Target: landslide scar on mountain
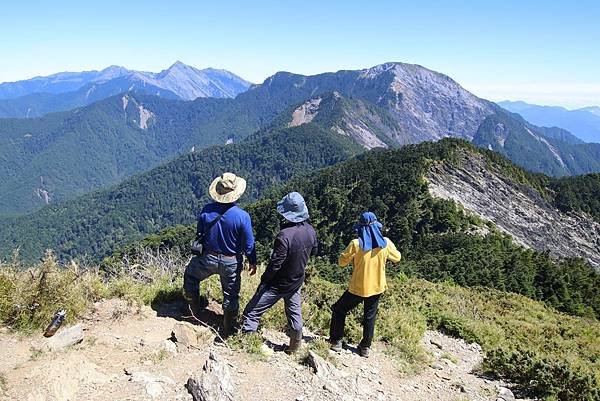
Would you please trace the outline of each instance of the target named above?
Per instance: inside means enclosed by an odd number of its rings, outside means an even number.
[[[137,111],[139,114],[139,118],[132,121],[136,122],[140,129],[147,130],[151,121],[151,119],[155,118],[155,114],[151,111],[147,109],[141,104],[136,101],[135,98],[131,98],[127,95],[124,95],[121,100],[122,100],[122,105],[125,115],[127,115],[127,108],[130,102],[136,106]]]
[[[500,229],[513,237],[515,241],[524,246],[542,251],[548,250],[555,257],[581,257],[587,259],[596,270],[600,271],[600,225],[588,216],[572,213],[562,213],[543,197],[533,188],[513,182],[487,166],[483,155],[463,152],[459,156],[459,161],[455,163],[439,163],[432,165],[427,175],[431,195],[438,198],[451,199],[460,204],[467,210],[485,220],[492,222]]]
[[[139,127],[142,129],[147,130],[148,128],[148,121],[155,115],[149,110],[145,109],[142,105],[138,105],[139,111]]]
[[[318,109],[322,99],[320,97],[309,100],[295,110],[292,115],[292,121],[287,125],[290,127],[295,127],[312,121],[317,114],[319,109]]]

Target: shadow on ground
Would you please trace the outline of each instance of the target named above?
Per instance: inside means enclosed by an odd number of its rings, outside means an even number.
[[[222,333],[223,327],[223,313],[220,305],[215,302],[210,302],[208,306],[194,317],[188,308],[184,299],[179,299],[168,302],[153,302],[151,305],[152,309],[156,312],[158,317],[166,317],[174,319],[178,321],[184,321],[199,325],[205,325],[210,327],[220,333]]]

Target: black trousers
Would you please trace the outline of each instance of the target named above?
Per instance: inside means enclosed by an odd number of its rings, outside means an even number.
[[[330,341],[335,342],[341,340],[344,336],[345,320],[348,313],[361,303],[364,303],[363,327],[363,337],[360,343],[360,347],[370,347],[372,343],[374,335],[374,330],[379,301],[381,294],[374,295],[369,297],[361,297],[345,291],[338,301],[332,307],[332,316],[330,328]]]

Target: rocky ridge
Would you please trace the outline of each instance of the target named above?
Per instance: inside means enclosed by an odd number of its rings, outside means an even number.
[[[386,101],[403,126],[405,132],[411,132],[416,142],[424,140],[436,140],[450,136],[471,140],[475,134],[480,124],[486,116],[494,112],[494,106],[489,102],[477,97],[463,88],[455,81],[445,75],[417,65],[401,63],[387,63],[360,72],[363,79],[372,79],[383,74],[389,75],[393,77],[388,89],[379,102]]]
[[[399,129],[390,132],[389,136],[398,144],[416,143],[428,140],[437,140],[449,136],[472,139],[482,121],[489,115],[494,113],[498,107],[488,101],[479,98],[462,88],[458,83],[447,76],[418,65],[395,62],[391,62],[360,70],[345,70],[309,76],[280,72],[270,77],[262,84],[251,87],[247,95],[262,95],[263,92],[276,93],[284,87],[301,95],[304,99],[329,92],[337,92],[346,98],[363,100],[378,106],[388,112],[391,119],[398,125]]]
[[[535,189],[515,183],[488,167],[482,154],[463,151],[457,163],[440,163],[432,165],[427,177],[430,193],[435,197],[453,200],[484,220],[492,222],[501,230],[512,236],[516,242],[524,246],[538,250],[548,250],[553,255],[559,257],[581,257],[587,259],[596,269],[600,271],[600,225],[588,216],[572,213],[566,214],[559,211]]]
[[[287,126],[294,127],[314,121],[321,124],[335,133],[349,137],[365,149],[380,148],[387,148],[395,143],[392,137],[401,135],[399,126],[389,119],[383,110],[358,99],[349,99],[336,92],[332,92],[308,100],[294,110]]]

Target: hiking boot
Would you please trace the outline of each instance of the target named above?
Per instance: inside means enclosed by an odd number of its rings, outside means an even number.
[[[368,358],[370,355],[370,347],[360,346],[358,348],[358,353],[361,357]]]
[[[202,296],[202,297],[197,294],[185,292],[184,297],[187,303],[184,308],[183,315],[190,315],[190,309],[194,316],[198,317],[199,313],[201,313],[208,305],[208,301],[206,297]]]
[[[229,310],[224,310],[223,315],[223,337],[226,338],[236,333],[238,328],[237,326],[238,316],[238,310],[231,311]]]
[[[330,350],[331,350],[338,353],[342,351],[343,349],[343,345],[341,340],[336,340],[338,341],[330,341]]]
[[[299,331],[292,331],[290,337],[290,341],[289,345],[284,351],[285,353],[289,355],[294,353],[298,351],[300,348],[302,344],[302,332],[301,330]]]

